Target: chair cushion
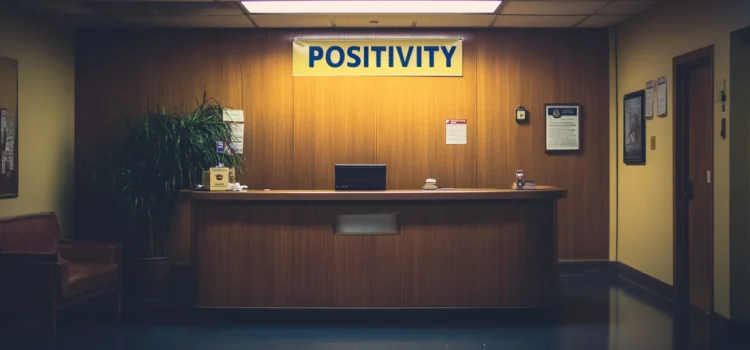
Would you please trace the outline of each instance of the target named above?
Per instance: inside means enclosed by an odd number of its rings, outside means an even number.
[[[63,298],[67,298],[105,286],[108,284],[114,284],[118,280],[117,271],[117,264],[113,263],[72,262],[68,262],[68,277],[67,281],[63,281]]]

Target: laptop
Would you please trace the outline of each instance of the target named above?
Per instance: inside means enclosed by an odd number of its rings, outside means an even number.
[[[373,191],[382,190],[386,190],[386,164],[335,164],[335,190]]]

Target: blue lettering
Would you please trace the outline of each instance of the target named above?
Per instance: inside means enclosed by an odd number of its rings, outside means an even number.
[[[387,50],[385,46],[373,46],[371,47],[372,51],[376,53],[376,67],[381,67],[381,53]]]
[[[338,68],[339,67],[343,64],[345,56],[344,57],[344,52],[342,48],[338,46],[330,46],[326,52],[326,61],[329,66],[334,68]],[[332,52],[335,52],[334,51],[338,53],[338,61],[335,63],[331,60]]]
[[[323,51],[322,47],[318,46],[310,46],[309,49],[309,67],[314,67],[315,61],[319,60],[323,58]]]
[[[365,46],[364,49],[364,67],[369,67],[369,57],[370,55],[369,50],[369,46]]]
[[[429,67],[434,67],[434,55],[439,49],[439,47],[437,46],[425,46],[424,49],[426,51],[429,53]]]
[[[451,45],[450,50],[447,50],[446,46],[441,46],[441,49],[445,57],[446,61],[446,67],[451,67],[452,65],[452,56],[455,54],[456,46],[452,46]]]
[[[417,67],[422,67],[422,48],[423,47],[419,46],[417,48]]]
[[[407,52],[406,56],[403,55],[403,51],[401,46],[397,47],[397,51],[402,67],[408,67],[409,62],[413,51],[414,46],[409,46]]]
[[[394,50],[393,52],[394,47],[392,46],[388,46],[388,61],[389,67],[394,67]]]
[[[360,57],[354,53],[357,52],[357,54],[360,50],[360,46],[350,46],[347,51],[348,55],[352,60],[353,58],[353,62],[348,62],[347,65],[349,67],[353,67],[351,68],[357,67],[360,65],[361,61]]]

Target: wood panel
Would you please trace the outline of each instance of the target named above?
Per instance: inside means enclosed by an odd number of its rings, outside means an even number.
[[[288,189],[293,187],[294,161],[294,144],[292,135],[294,126],[293,113],[293,89],[291,51],[291,38],[286,32],[265,32],[257,33],[245,31],[236,31],[226,38],[225,50],[233,55],[240,55],[242,67],[239,75],[232,77],[226,84],[239,79],[242,83],[242,107],[245,112],[245,152],[246,166],[240,180],[251,188],[263,189],[265,188]]]
[[[477,186],[508,188],[514,179],[516,169],[523,169],[527,180],[568,189],[568,199],[559,203],[559,245],[560,259],[608,259],[608,253],[609,177],[608,168],[608,65],[607,36],[605,31],[518,30],[508,30],[499,32],[481,32],[478,37],[478,78],[477,83],[478,127]],[[545,132],[544,103],[580,103],[582,107],[582,148],[581,152],[545,153]],[[513,113],[522,103],[529,111],[529,121],[525,124],[516,124]]]
[[[230,107],[245,109],[245,173],[238,178],[252,189],[332,189],[334,163],[387,163],[389,189],[417,189],[427,177],[435,177],[441,187],[509,187],[516,169],[523,168],[529,178],[539,183],[568,189],[568,198],[560,203],[560,259],[608,259],[608,39],[606,30],[463,30],[449,31],[410,30],[407,35],[451,35],[464,37],[464,77],[292,77],[291,38],[322,31],[290,30],[133,30],[81,29],[77,35],[76,106],[76,163],[78,169],[123,133],[122,116],[133,116],[145,109],[147,102],[169,105],[191,102],[205,91]],[[542,107],[545,102],[577,102],[583,106],[583,150],[579,153],[545,154]],[[445,145],[445,119],[468,119],[468,145]],[[513,111],[521,103],[530,111],[530,123],[518,126],[513,120]],[[91,203],[78,202],[79,224],[84,223]],[[347,30],[344,35],[379,35],[393,32]],[[322,34],[345,33],[339,30],[329,30]]]
[[[555,301],[557,279],[555,273],[553,220],[554,200],[485,202],[484,201],[444,202],[440,205],[416,202],[381,202],[376,205],[363,202],[197,202],[196,220],[198,305],[206,307],[532,307],[549,306]],[[332,234],[335,214],[400,212],[402,223],[400,235],[341,236]]]
[[[377,127],[378,163],[387,164],[387,189],[409,189],[418,188],[424,184],[426,178],[436,178],[440,187],[451,188],[470,188],[476,186],[476,170],[477,143],[475,139],[477,130],[476,107],[477,68],[476,63],[476,40],[474,35],[463,35],[463,77],[423,77],[418,79],[411,77],[380,77],[376,96],[378,100],[378,123]],[[467,119],[467,145],[446,145],[445,124],[446,119]]]
[[[377,163],[376,150],[376,109],[378,105],[372,94],[377,78],[371,77],[295,77],[294,82],[294,157],[295,170],[294,189],[334,189],[334,164]]]

